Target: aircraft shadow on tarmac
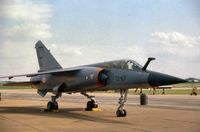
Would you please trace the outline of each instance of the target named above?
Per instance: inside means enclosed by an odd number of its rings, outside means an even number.
[[[46,116],[52,118],[64,118],[68,119],[70,118],[89,121],[95,122],[110,123],[128,124],[130,123],[118,121],[110,119],[104,119],[107,118],[111,118],[113,117],[111,116],[105,116],[105,118],[101,116],[102,117],[96,116],[89,116],[89,112],[88,115],[84,114],[85,111],[85,113],[88,112],[83,110],[85,109],[81,108],[72,108],[60,109],[60,111],[58,112],[46,112],[42,111],[43,109],[36,107],[18,107],[2,106],[4,107],[0,107],[0,114],[16,114],[31,115],[42,116]],[[78,113],[74,113],[78,111],[81,112],[82,110],[83,114]],[[116,117],[114,116],[113,116],[114,119]]]

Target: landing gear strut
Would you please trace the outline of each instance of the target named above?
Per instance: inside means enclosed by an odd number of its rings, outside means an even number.
[[[118,102],[120,106],[119,106],[117,111],[116,112],[117,117],[125,117],[127,114],[126,110],[124,109],[124,105],[127,100],[128,89],[120,89],[120,96],[122,97],[119,98],[119,102]]]
[[[87,102],[86,109],[84,110],[89,111],[90,111],[94,108],[98,108],[98,105],[95,99],[95,96],[91,96],[84,92],[80,93],[85,96],[89,99],[91,100]]]
[[[52,100],[48,102],[47,106],[47,110],[50,111],[54,110],[58,110],[58,104],[56,100],[59,96],[57,94],[56,96],[52,96],[51,99]]]

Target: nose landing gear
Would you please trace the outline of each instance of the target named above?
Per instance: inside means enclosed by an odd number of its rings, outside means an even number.
[[[117,117],[125,117],[127,114],[127,112],[124,108],[125,103],[127,100],[128,89],[120,89],[120,94],[121,98],[120,96],[118,104],[119,102],[120,106],[118,108],[118,110],[116,112]]]

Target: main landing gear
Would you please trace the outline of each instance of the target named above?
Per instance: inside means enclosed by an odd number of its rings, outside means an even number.
[[[91,96],[84,92],[80,93],[85,96],[91,100],[87,102],[86,109],[84,110],[88,111],[92,111],[93,108],[98,108],[98,105],[95,99],[95,96]]]
[[[51,99],[52,100],[48,102],[47,107],[48,112],[49,111],[58,110],[58,104],[56,100],[59,96],[57,94],[56,96],[52,96]]]
[[[117,111],[116,112],[117,117],[125,117],[127,114],[126,110],[124,109],[124,105],[127,100],[128,89],[120,89],[120,96],[122,97],[119,98],[119,102],[118,102],[120,106],[119,106]]]

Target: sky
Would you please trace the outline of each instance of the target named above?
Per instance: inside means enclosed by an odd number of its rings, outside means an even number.
[[[39,0],[10,0],[8,1],[0,0],[0,76],[16,74],[33,73],[38,71],[38,66],[37,57],[35,51],[35,44],[39,39],[45,44],[58,61],[64,68],[68,67],[119,59],[132,59],[143,65],[146,61],[148,57],[154,57],[157,59],[149,65],[148,69],[157,71],[183,78],[193,77],[200,78],[200,0],[194,0],[118,0]]]

